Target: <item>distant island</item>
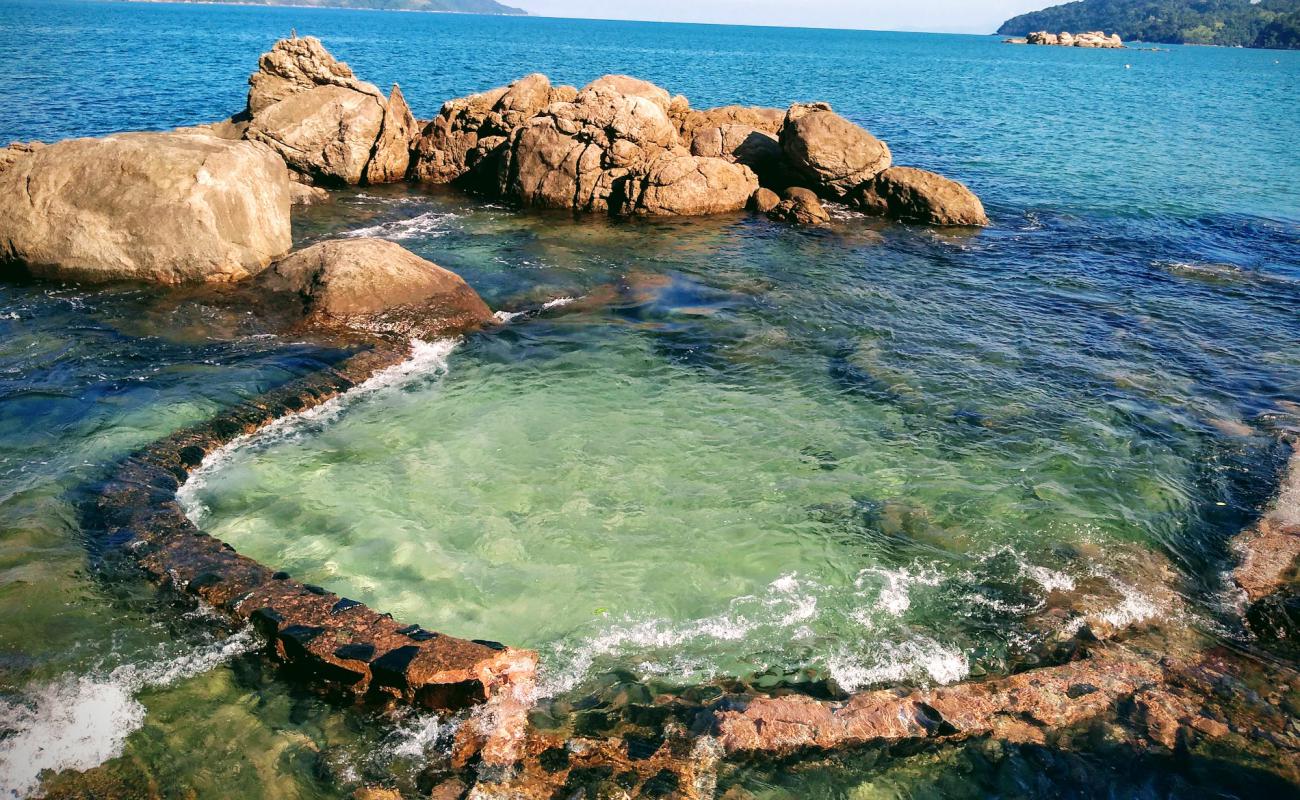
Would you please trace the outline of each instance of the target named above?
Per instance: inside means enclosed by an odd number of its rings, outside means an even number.
[[[170,0],[176,2],[253,5],[393,10],[454,13],[464,13],[506,15],[527,15],[525,10],[505,5],[494,0]],[[127,0],[137,2],[150,0]]]
[[[1300,0],[1107,0],[1080,0],[1013,17],[996,31],[1001,35],[1022,37],[1036,31],[1080,31],[1103,30],[1109,34],[1118,34],[1123,40],[1176,44],[1193,44],[1280,49],[1300,49]]]

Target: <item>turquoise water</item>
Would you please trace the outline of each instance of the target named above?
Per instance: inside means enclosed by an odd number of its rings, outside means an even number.
[[[406,379],[351,398],[337,415],[300,424],[213,463],[186,498],[206,528],[261,559],[434,628],[538,648],[547,691],[570,700],[627,675],[655,690],[718,678],[769,686],[830,680],[839,687],[945,682],[1034,664],[1048,635],[1037,620],[1050,594],[1110,586],[1109,613],[1160,618],[1171,610],[1144,577],[1168,563],[1187,604],[1174,621],[1234,640],[1221,598],[1224,543],[1270,495],[1281,455],[1271,426],[1300,394],[1300,161],[1296,156],[1300,54],[1199,48],[1117,53],[1007,47],[992,38],[233,7],[0,1],[0,66],[9,93],[0,138],[43,139],[202,122],[238,111],[256,56],[291,28],[318,36],[367,81],[400,81],[418,116],[432,116],[442,100],[538,70],[575,84],[612,70],[651,78],[703,105],[825,99],[888,141],[898,160],[959,176],[983,196],[995,223],[983,233],[957,235],[866,220],[840,209],[827,231],[796,230],[751,217],[623,222],[520,213],[441,190],[389,187],[348,192],[295,218],[299,243],[346,231],[385,236],[460,273],[500,310],[573,297],[544,316],[451,345],[430,344]],[[87,769],[106,761],[112,780],[206,797],[342,797],[364,781],[391,780],[411,792],[438,757],[444,721],[336,708],[275,678],[237,632],[168,605],[132,576],[100,571],[79,511],[108,465],[135,447],[344,355],[285,333],[275,308],[248,310],[223,293],[7,283],[0,298],[0,797],[34,792],[40,768]],[[950,786],[906,760],[857,768],[808,790],[824,798]],[[1006,793],[977,772],[968,779],[971,797]],[[1026,795],[1053,797],[1065,786],[1057,776]],[[968,769],[938,758],[944,776]]]

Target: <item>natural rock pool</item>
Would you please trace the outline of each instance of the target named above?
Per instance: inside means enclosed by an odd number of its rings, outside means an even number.
[[[806,231],[750,215],[635,222],[516,211],[447,190],[398,186],[336,192],[334,202],[294,213],[296,247],[341,234],[385,237],[460,274],[508,318],[501,328],[454,341],[423,341],[389,378],[212,457],[180,494],[186,511],[207,531],[263,563],[433,630],[538,650],[542,694],[531,723],[598,737],[631,719],[643,750],[682,704],[752,691],[827,699],[855,689],[934,687],[1015,674],[1068,659],[1062,648],[1085,625],[1103,637],[1132,625],[1172,656],[1213,648],[1260,670],[1212,684],[1267,708],[1247,725],[1197,718],[1215,737],[1135,756],[1109,719],[1049,743],[995,737],[740,762],[720,772],[719,794],[735,785],[767,800],[797,797],[1200,796],[1211,790],[1245,796],[1292,791],[1300,696],[1292,644],[1257,640],[1241,624],[1228,544],[1275,496],[1300,398],[1300,214],[1293,149],[1298,60],[1286,55],[1175,47],[1169,54],[1002,48],[995,39],[806,31],[767,32],[521,20],[319,12],[314,33],[375,81],[398,79],[422,119],[446,99],[539,69],[576,84],[609,70],[646,75],[704,104],[826,98],[917,163],[958,173],[984,197],[993,225],[980,233],[946,232],[867,219],[835,206],[830,227]],[[370,784],[423,796],[445,779],[456,717],[342,704],[310,692],[256,653],[256,637],[153,588],[113,558],[88,512],[113,466],[139,447],[345,358],[349,344],[288,329],[286,310],[237,302],[228,290],[0,284],[0,797],[345,797]],[[0,22],[33,35],[0,39],[0,63],[34,63],[28,42],[63,42],[66,64],[15,81],[10,136],[46,138],[215,120],[238,107],[251,63],[286,28],[284,10],[62,5],[37,22],[30,3],[0,3]],[[194,69],[175,77],[166,101],[128,87],[154,83],[177,43]],[[90,34],[123,43],[96,57],[75,43]],[[1155,730],[1155,712],[1119,709]],[[115,69],[125,84],[91,80]]]

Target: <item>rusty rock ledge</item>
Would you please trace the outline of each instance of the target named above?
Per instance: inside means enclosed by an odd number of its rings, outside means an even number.
[[[108,543],[126,550],[152,579],[198,598],[235,620],[249,622],[268,641],[273,657],[310,684],[337,695],[383,701],[398,701],[440,710],[455,710],[530,691],[536,664],[536,654],[484,640],[469,641],[401,623],[358,602],[294,580],[234,551],[230,546],[200,531],[182,511],[175,494],[193,470],[216,450],[279,419],[317,407],[406,359],[405,347],[381,345],[224,412],[209,422],[175,433],[140,450],[120,464],[101,490],[96,509]],[[523,721],[522,706],[507,702],[498,714]],[[502,759],[514,759],[508,740],[494,745]]]

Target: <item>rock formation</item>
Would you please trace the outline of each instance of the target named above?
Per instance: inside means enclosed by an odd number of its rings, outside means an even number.
[[[986,226],[988,220],[981,201],[965,185],[928,171],[907,167],[890,167],[860,187],[850,199],[853,204],[867,213],[906,221],[945,226]]]
[[[507,86],[446,102],[436,118],[424,126],[415,143],[411,175],[417,180],[433,183],[451,183],[473,173],[480,177],[476,184],[495,187],[499,159],[510,136],[513,132],[552,103],[573,100],[578,92],[571,87],[553,87],[545,75],[533,74],[524,77]]]
[[[257,273],[291,247],[289,177],[280,158],[262,146],[199,134],[175,133],[139,133],[69,140],[23,152],[0,176],[0,262],[15,262],[32,275],[89,280],[145,280],[163,283],[236,281]]]
[[[1025,39],[1008,39],[1007,43],[1072,47],[1116,49],[1123,48],[1124,44],[1117,34],[1107,35],[1100,31],[1088,32],[1074,34],[1067,32],[1056,34],[1045,31],[1030,32]]]
[[[302,298],[308,319],[318,324],[339,325],[370,331],[428,337],[456,333],[492,323],[492,311],[461,277],[413,254],[393,242],[370,238],[327,240],[287,256],[266,272],[261,282],[272,291],[293,291]]]
[[[758,178],[748,167],[724,159],[694,156],[684,145],[667,112],[674,101],[664,89],[624,76],[606,76],[585,87],[572,101],[553,103],[510,134],[499,173],[498,192],[526,207],[560,208],[621,214],[682,215],[718,213],[742,209],[758,185]]]
[[[44,146],[41,142],[34,141],[32,142],[13,142],[6,147],[0,150],[0,174],[15,164],[18,159]]]
[[[251,76],[243,136],[266,144],[280,154],[290,168],[314,181],[332,184],[380,183],[405,179],[408,170],[412,143],[416,130],[415,120],[396,84],[387,99],[374,85],[358,80],[347,65],[334,59],[315,37],[280,39],[259,61],[259,70]]]

